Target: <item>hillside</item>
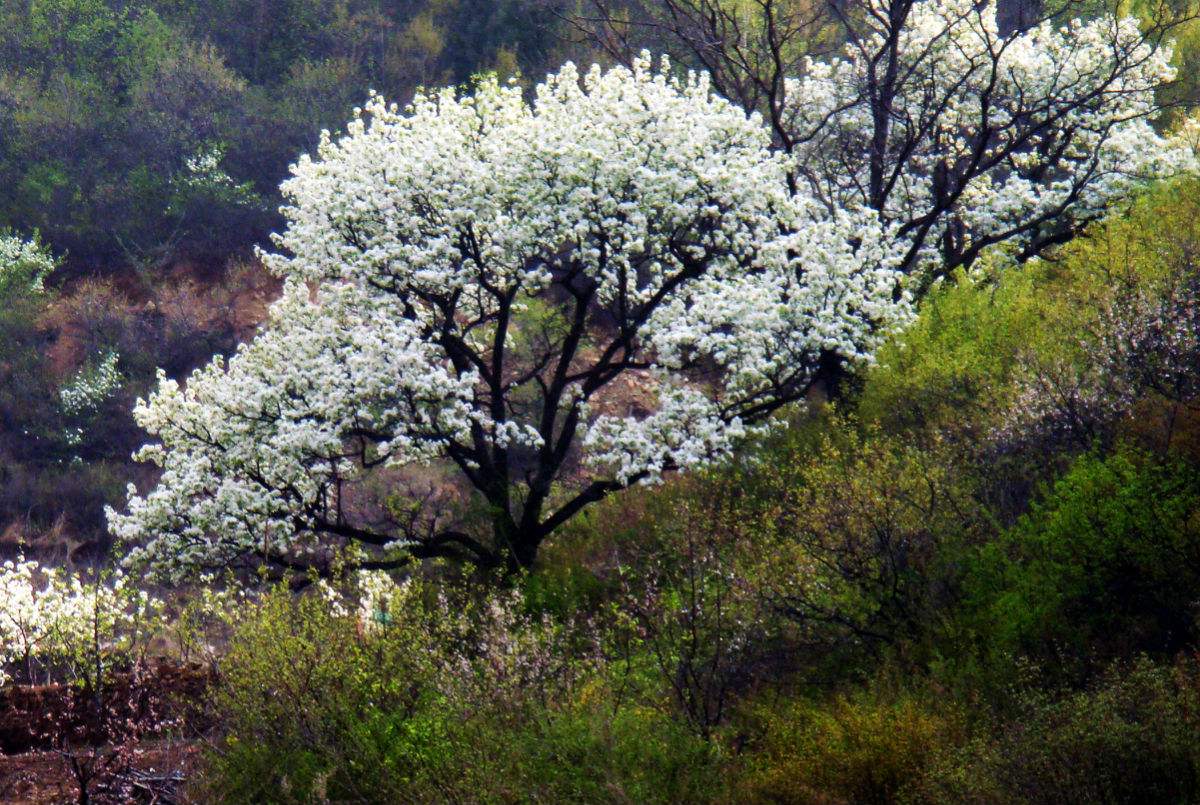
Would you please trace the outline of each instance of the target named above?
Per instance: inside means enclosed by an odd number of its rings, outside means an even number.
[[[731,0],[218,0],[27,0],[0,6],[0,695],[0,800],[18,802],[590,802],[837,803],[1200,802],[1200,117],[1200,8],[1185,3]]]

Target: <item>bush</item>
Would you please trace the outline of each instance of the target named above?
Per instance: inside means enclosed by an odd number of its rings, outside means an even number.
[[[493,802],[594,803],[696,803],[725,801],[724,768],[719,747],[696,736],[689,726],[655,708],[633,706],[615,701],[608,692],[599,687],[568,709],[544,712],[525,724],[502,729],[483,721],[468,724],[456,748],[464,767],[461,787],[455,792],[462,801]]]
[[[332,612],[326,601],[312,595],[295,601],[279,590],[253,609],[233,637],[220,671],[215,706],[228,735],[212,762],[214,795],[225,801],[316,801],[328,796],[341,799],[400,796],[422,765],[419,758],[435,759],[446,754],[446,725],[433,717],[440,709],[426,706],[426,698],[435,696],[422,660],[401,645],[361,641],[352,623]]]
[[[1032,687],[1021,695],[1016,716],[993,726],[991,732],[944,756],[910,786],[905,798],[918,802],[971,803],[1051,803],[1074,802],[1116,803],[1195,802],[1200,795],[1200,668],[1194,659],[1183,660],[1174,667],[1156,665],[1143,657],[1135,662],[1115,664],[1092,689],[1057,697]]]
[[[220,679],[212,704],[225,735],[210,758],[206,778],[209,798],[221,801],[291,802],[334,801],[612,802],[701,801],[718,791],[718,751],[659,709],[639,705],[616,693],[577,632],[520,615],[521,601],[509,596],[483,600],[441,593],[415,579],[397,587],[379,577],[357,618],[335,599],[276,591],[243,616],[219,665]]]
[[[852,420],[832,418],[819,445],[791,458],[797,477],[772,495],[774,508],[760,525],[759,565],[754,574],[757,585],[776,608],[803,628],[806,639],[818,645],[863,645],[873,649],[917,638],[954,603],[955,569],[947,566],[947,556],[991,533],[986,514],[977,503],[971,476],[955,463],[956,455],[933,437],[925,449],[883,434],[876,426],[859,426]]]
[[[940,753],[963,739],[965,732],[962,715],[949,707],[933,707],[928,696],[870,688],[820,701],[797,698],[782,702],[760,701],[755,709],[763,739],[746,761],[746,770],[738,783],[737,802],[834,803],[893,803],[914,777],[919,777]]]
[[[975,554],[966,573],[964,621],[989,654],[1026,654],[1072,673],[1086,672],[1090,663],[1146,651],[1168,655],[1195,643],[1196,631],[1195,593],[1200,587],[1200,469],[1179,461],[1161,463],[1137,452],[1125,451],[1108,457],[1086,456],[1078,460],[1019,524]]]

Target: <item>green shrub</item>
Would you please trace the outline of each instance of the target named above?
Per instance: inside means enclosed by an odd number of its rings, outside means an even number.
[[[457,746],[462,777],[456,795],[463,801],[565,803],[696,803],[724,801],[723,764],[718,747],[696,736],[688,725],[656,708],[617,703],[606,690],[596,689],[588,700],[564,709],[540,712],[523,724],[500,725],[479,720],[466,725]]]
[[[1140,453],[1126,451],[1108,457],[1082,456],[1018,525],[978,551],[970,562],[964,583],[963,621],[989,654],[1027,654],[1043,662],[1064,663],[1064,670],[1084,671],[1090,662],[1146,651],[1170,654],[1192,643],[1196,636],[1195,595],[1200,583],[1200,469],[1182,462],[1159,463]]]
[[[689,726],[652,701],[644,704],[616,686],[585,645],[559,626],[520,615],[520,599],[502,596],[484,600],[442,594],[414,579],[403,587],[383,618],[356,619],[317,595],[296,596],[277,590],[247,612],[230,640],[212,705],[223,734],[210,756],[204,777],[207,797],[221,802],[349,802],[695,802],[719,797],[721,756],[715,745],[695,736]]]
[[[1015,269],[1009,267],[996,281],[973,281],[965,276],[938,289],[923,301],[917,320],[880,351],[877,366],[868,373],[857,407],[863,421],[878,423],[887,434],[914,434],[918,431],[937,427],[960,431],[985,427],[992,412],[1006,401],[1008,381],[1023,351],[1046,339],[1045,334],[1063,314],[1064,287],[1069,285],[1060,274],[1038,264]]]
[[[285,592],[268,595],[235,633],[221,667],[221,678],[214,704],[227,735],[210,768],[214,796],[224,801],[303,802],[337,799],[372,800],[401,799],[411,786],[433,785],[438,759],[450,756],[446,725],[437,715],[448,711],[435,706],[437,695],[421,652],[400,642],[360,640],[352,620],[332,614],[326,601],[315,596],[292,600]]]
[[[949,803],[1140,803],[1195,802],[1200,796],[1200,667],[1191,658],[1172,667],[1156,665],[1143,657],[1135,662],[1115,664],[1092,689],[1057,697],[1035,687],[1021,694],[1015,716],[991,726],[991,731],[960,748],[946,753],[903,792],[909,801]]]

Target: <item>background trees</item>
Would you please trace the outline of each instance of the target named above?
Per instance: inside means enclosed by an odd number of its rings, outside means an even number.
[[[556,61],[553,16],[527,0],[488,3],[442,0],[394,3],[375,0],[297,0],[283,4],[245,0],[201,4],[174,0],[33,0],[5,5],[0,17],[0,172],[8,189],[0,206],[0,222],[26,232],[38,229],[73,273],[119,273],[136,264],[160,268],[185,258],[219,266],[232,255],[246,255],[277,224],[278,186],[295,154],[315,148],[319,130],[339,128],[372,87],[406,101],[418,85],[466,82],[475,71],[497,67],[510,74],[520,69],[536,76]],[[191,164],[215,156],[211,167],[245,192],[221,195],[198,185]]]

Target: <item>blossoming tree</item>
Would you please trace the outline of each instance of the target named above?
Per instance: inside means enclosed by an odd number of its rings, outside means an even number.
[[[767,0],[650,0],[643,11],[644,27],[621,24],[628,0],[590,0],[596,14],[576,21],[617,59],[628,58],[640,31],[650,31],[711,71],[719,91],[766,116],[777,147],[792,156],[793,181],[833,210],[868,208],[895,227],[905,273],[918,275],[916,292],[958,267],[971,265],[984,250],[1004,243],[1016,259],[1027,259],[1070,239],[1140,181],[1176,171],[1191,159],[1185,151],[1171,147],[1149,124],[1162,109],[1155,92],[1175,76],[1168,33],[1192,17],[1161,6],[1150,19],[1094,13],[1107,3],[1009,3],[1009,14],[1000,14],[996,0],[852,0],[832,4]],[[805,51],[823,42],[833,55],[813,55]]]
[[[918,287],[1000,242],[1027,256],[1065,237],[1139,179],[1171,173],[1189,160],[1149,128],[1155,86],[1170,76],[1167,51],[1146,40],[1134,22],[1109,19],[1001,36],[991,7],[952,0],[909,4],[896,19],[880,4],[839,58],[807,62],[767,124],[712,92],[706,78],[673,79],[640,56],[628,67],[579,75],[569,66],[539,87],[531,106],[517,89],[485,80],[472,96],[420,95],[404,114],[375,98],[340,140],[324,138],[316,159],[303,158],[286,184],[288,225],[267,263],[287,284],[258,339],[179,384],[166,378],[135,415],[157,439],[141,456],[163,466],[161,482],[109,522],[139,557],[177,574],[245,559],[304,570],[346,560],[366,569],[388,568],[413,557],[448,557],[512,569],[531,565],[543,540],[585,507],[621,487],[723,458],[782,406],[802,398],[825,368],[869,356],[886,329],[909,314],[908,276]]]
[[[163,603],[131,585],[120,572],[103,579],[84,577],[20,558],[0,564],[0,687],[11,681],[13,671],[28,684],[57,680],[100,682],[96,677],[110,669],[110,658],[123,657],[127,659],[146,642],[146,622],[161,614]]]
[[[178,571],[251,557],[295,567],[326,566],[335,547],[358,546],[360,566],[385,567],[411,556],[463,558],[486,566],[527,567],[545,538],[587,505],[626,485],[721,458],[781,406],[806,394],[823,356],[861,357],[906,309],[887,235],[873,218],[828,212],[807,195],[789,192],[787,159],[773,150],[762,122],[711,93],[705,78],[673,79],[644,59],[630,68],[579,75],[569,66],[538,88],[535,104],[526,104],[520,89],[485,80],[469,98],[446,91],[419,97],[405,114],[375,98],[338,141],[325,137],[316,159],[302,159],[286,184],[288,226],[266,263],[287,282],[265,330],[227,362],[218,360],[180,385],[166,378],[135,415],[161,441],[141,453],[164,468],[158,487],[109,519],[119,537],[142,546],[137,555]],[[385,500],[371,502],[370,486],[385,477]]]

